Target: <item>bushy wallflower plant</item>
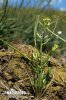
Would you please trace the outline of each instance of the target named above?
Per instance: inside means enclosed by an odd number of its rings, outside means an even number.
[[[40,16],[38,15],[36,18],[35,26],[34,33],[34,41],[36,49],[36,52],[33,53],[33,61],[35,64],[36,65],[32,67],[34,75],[31,79],[31,83],[35,94],[37,96],[39,94],[44,94],[41,92],[46,90],[44,89],[48,88],[46,87],[50,85],[51,82],[52,84],[52,75],[50,78],[51,69],[52,68],[48,67],[48,71],[46,73],[45,70],[46,66],[48,66],[48,64],[49,60],[53,53],[57,50],[59,46],[56,44],[54,44],[50,52],[47,54],[45,59],[43,61],[43,55],[42,48],[43,50],[43,45],[47,45],[47,41],[48,43],[51,38],[50,39],[48,35],[47,34],[47,32],[45,38],[43,33],[48,31],[53,35],[64,42],[66,42],[66,40],[65,40],[58,35],[54,33],[54,32],[50,30],[50,26],[52,22],[51,23],[51,19],[47,18],[43,19],[42,23],[40,20]],[[41,32],[38,31],[38,28],[40,24],[43,28]],[[39,42],[40,46],[38,50],[38,43],[37,42],[39,38]],[[47,39],[45,41],[45,43],[43,39]]]

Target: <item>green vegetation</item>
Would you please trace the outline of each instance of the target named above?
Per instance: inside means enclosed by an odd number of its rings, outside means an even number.
[[[37,9],[35,9],[35,7],[37,5],[35,2],[34,8],[32,8],[26,7],[28,8],[23,7],[23,4],[24,0],[22,0],[22,2],[20,6],[21,7],[17,7],[11,8],[13,7],[8,7],[8,0],[6,0],[3,5],[3,8],[0,8],[1,9],[0,12],[0,21],[1,29],[0,27],[1,32],[0,34],[2,34],[6,36],[5,38],[9,37],[8,38],[8,40],[12,40],[16,41],[17,38],[17,41],[21,43],[24,42],[22,43],[34,44],[33,39],[34,27],[35,19],[36,15],[41,15],[43,17],[47,17],[47,16],[54,21],[54,20],[58,19],[57,27],[56,28],[55,33],[59,32],[57,31],[62,31],[63,34],[60,35],[65,38],[66,36],[65,31],[66,31],[65,27],[66,21],[65,22],[66,16],[65,12],[57,11],[51,9],[47,10],[44,10],[37,7]],[[42,2],[38,4],[42,4],[44,1],[42,0]],[[51,28],[52,28],[53,30],[54,26],[53,24]],[[8,33],[7,31],[8,29]],[[11,35],[12,34],[14,35]]]
[[[32,44],[32,45],[34,44],[33,39],[34,28],[35,20],[36,15],[40,15],[42,16],[41,20],[43,17],[47,17],[47,16],[51,19],[53,20],[53,24],[51,25],[51,29],[52,31],[55,26],[56,20],[56,19],[58,20],[57,23],[57,25],[54,31],[56,33],[58,33],[58,31],[62,31],[61,37],[64,38],[66,37],[65,30],[66,32],[65,27],[65,12],[63,12],[51,10],[44,11],[40,9],[40,10],[37,9],[36,11],[35,8],[30,8],[32,9],[28,8],[20,8],[22,9],[14,8],[8,8],[7,11],[7,18],[4,17],[6,16],[2,17],[3,15],[3,8],[1,11],[1,15],[2,15],[0,19],[1,19],[0,22],[0,27],[1,25],[0,30],[0,37],[2,37],[7,41],[14,41],[15,44],[16,41],[20,43]],[[43,50],[49,51],[47,50],[51,49],[50,44],[52,47],[54,43],[53,42],[53,38],[57,44],[57,41],[60,46],[61,49],[63,45],[64,47],[65,45],[65,43],[62,43],[62,42],[57,39],[59,38],[50,35],[51,41],[47,43],[47,46],[42,47],[45,49]],[[46,35],[46,34],[47,33],[43,34]]]
[[[44,93],[42,92],[46,90],[45,89],[52,83],[52,76],[50,76],[51,71],[51,67],[52,66],[48,67],[48,71],[46,72],[45,70],[47,69],[45,69],[48,65],[48,63],[51,55],[52,57],[53,54],[59,46],[57,44],[53,44],[55,45],[53,46],[51,51],[47,54],[47,56],[43,61],[42,55],[43,57],[43,51],[42,53],[43,47],[43,45],[46,45],[48,41],[52,38],[47,39],[44,43],[44,32],[46,32],[46,30],[50,31],[51,35],[52,34],[62,41],[66,43],[66,40],[65,40],[58,35],[53,32],[55,31],[51,31],[49,28],[49,26],[50,26],[52,22],[51,23],[51,19],[47,18],[46,18],[41,21],[40,21],[39,17],[40,18],[39,14],[36,18],[35,26],[34,31],[34,41],[36,50],[33,54],[33,55],[32,59],[28,57],[17,49],[12,46],[8,43],[6,42],[2,39],[0,39],[1,41],[10,47],[15,50],[19,53],[21,54],[21,58],[22,56],[28,60],[30,60],[28,61],[33,63],[31,64],[33,64],[31,68],[33,73],[33,77],[30,77],[30,82],[35,96],[37,96],[39,93],[40,95]],[[40,27],[43,27],[41,33],[40,30],[38,32],[38,27],[42,26]],[[38,42],[36,41],[39,41],[40,46],[38,49]],[[40,26],[38,25],[40,24]]]
[[[15,50],[22,56],[27,59],[30,63],[32,63],[31,69],[33,73],[33,75],[34,76],[30,77],[31,88],[32,87],[34,94],[36,97],[39,93],[41,96],[45,90],[52,82],[52,80],[53,76],[50,76],[51,72],[51,65],[49,68],[48,64],[50,57],[53,56],[53,55],[58,47],[62,49],[62,44],[64,48],[65,44],[66,46],[66,41],[64,37],[66,36],[65,31],[66,33],[65,24],[66,24],[65,20],[65,16],[66,16],[65,12],[56,11],[49,9],[51,10],[44,10],[40,8],[39,9],[31,8],[31,11],[30,8],[24,8],[26,7],[20,8],[22,7],[17,7],[11,8],[13,7],[8,7],[8,2],[4,2],[6,3],[3,6],[3,8],[0,8],[1,9],[0,24],[0,44],[3,45],[3,44]],[[33,54],[32,58],[31,58],[27,56],[23,53],[18,50],[18,47],[17,49],[8,43],[11,42],[16,43],[17,40],[17,43],[21,43],[32,44],[34,47],[34,43],[35,45],[36,50]],[[43,51],[48,52],[47,56],[44,60],[43,57]],[[58,32],[59,30],[61,33],[60,35]],[[46,69],[47,65],[48,67],[47,72]],[[66,50],[66,48],[63,49]],[[9,0],[5,0],[7,1]]]
[[[53,44],[55,45],[53,46],[51,51],[47,54],[47,56],[43,61],[42,55],[43,57],[43,51],[42,53],[43,45],[44,45],[48,44],[46,43],[49,42],[50,39],[49,39],[44,42],[44,38],[43,35],[44,37],[44,32],[43,31],[49,30],[51,34],[52,34],[62,41],[66,43],[66,40],[65,40],[58,35],[57,35],[52,31],[50,30],[48,26],[52,23],[50,19],[48,18],[43,19],[43,25],[41,21],[40,23],[40,18],[39,14],[36,18],[35,26],[34,31],[34,42],[36,50],[33,54],[33,62],[35,65],[36,66],[32,66],[33,73],[33,77],[31,78],[30,79],[31,83],[35,96],[41,95],[44,93],[41,91],[45,91],[45,90],[52,82],[52,77],[54,76],[50,76],[51,71],[51,67],[52,66],[48,67],[48,71],[47,72],[45,71],[47,66],[48,66],[48,63],[51,56],[53,56],[53,54],[59,46],[57,44]],[[42,31],[40,33],[40,29],[38,32],[39,23],[41,26],[42,27],[43,27]],[[38,44],[37,46],[38,43],[37,42],[38,40],[40,45],[39,50],[38,48]]]

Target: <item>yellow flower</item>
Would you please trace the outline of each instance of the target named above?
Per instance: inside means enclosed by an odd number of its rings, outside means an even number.
[[[47,17],[48,18],[44,18],[43,20],[44,24],[44,26],[49,26],[51,22],[51,19]]]
[[[52,46],[52,51],[56,51],[56,50],[59,46],[56,44],[54,44],[53,48]]]

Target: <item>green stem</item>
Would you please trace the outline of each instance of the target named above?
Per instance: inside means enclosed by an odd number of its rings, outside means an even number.
[[[41,38],[40,50],[40,61],[42,65],[42,40]]]
[[[58,35],[56,34],[47,27],[46,29],[51,33],[60,39],[64,42],[66,43],[66,40],[62,38]]]
[[[34,31],[34,38],[35,48],[37,46],[36,42],[37,44],[37,31],[39,20],[39,14],[36,18],[35,26]]]

